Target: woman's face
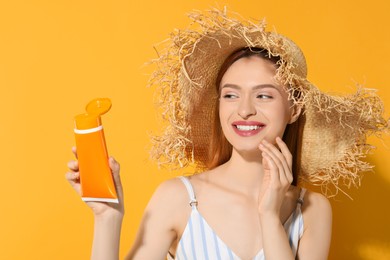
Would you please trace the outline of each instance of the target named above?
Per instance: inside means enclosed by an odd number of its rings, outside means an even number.
[[[275,79],[276,69],[276,65],[270,61],[256,56],[250,56],[238,60],[231,65],[223,76],[220,85],[220,92],[219,113],[222,129],[227,139],[232,145],[234,149],[241,151],[258,151],[258,145],[264,137],[269,142],[274,143],[277,136],[282,137],[286,126],[292,119],[293,111],[292,104],[288,99],[288,95],[284,88]]]

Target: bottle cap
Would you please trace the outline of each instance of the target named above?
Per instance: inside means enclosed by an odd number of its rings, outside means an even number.
[[[112,105],[111,100],[107,98],[96,98],[88,103],[86,107],[86,112],[89,114],[93,114],[102,115],[108,112],[110,109]]]
[[[75,118],[75,125],[76,129],[80,130],[89,129],[97,127],[101,125],[101,120],[100,116],[108,112],[110,109],[112,105],[110,99],[106,98],[98,98],[89,102],[85,108],[87,113],[77,115]]]

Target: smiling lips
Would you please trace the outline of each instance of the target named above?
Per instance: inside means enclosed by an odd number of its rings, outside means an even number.
[[[266,125],[260,122],[252,121],[235,121],[237,122],[233,122],[232,126],[236,133],[241,136],[246,137],[252,136],[258,134]]]

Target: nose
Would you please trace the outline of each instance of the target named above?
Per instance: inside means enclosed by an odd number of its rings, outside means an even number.
[[[248,99],[243,99],[240,103],[238,110],[238,114],[241,118],[246,119],[247,119],[251,116],[253,116],[257,114],[256,109],[252,101]]]

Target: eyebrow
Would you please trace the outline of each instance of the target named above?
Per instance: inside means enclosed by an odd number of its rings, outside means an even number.
[[[281,89],[272,84],[261,84],[253,87],[252,89],[255,90],[266,88],[271,88],[275,89],[279,92],[281,92]],[[230,83],[223,85],[220,91],[224,88],[231,88],[239,90],[243,89],[238,85],[234,84],[228,84]]]

